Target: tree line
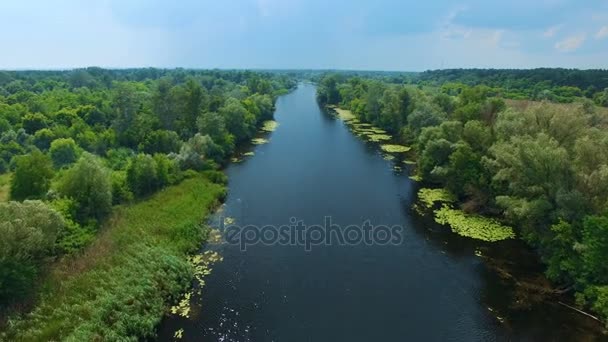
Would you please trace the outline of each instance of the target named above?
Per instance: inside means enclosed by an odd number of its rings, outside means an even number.
[[[518,235],[536,249],[547,267],[546,274],[552,280],[575,291],[578,304],[593,310],[604,318],[608,317],[608,240],[608,111],[594,104],[590,99],[580,98],[571,104],[505,100],[498,88],[508,87],[498,79],[490,86],[483,84],[443,83],[433,87],[390,83],[379,80],[328,74],[319,81],[318,100],[323,105],[335,105],[352,111],[359,119],[389,131],[403,144],[411,145],[417,156],[417,171],[425,183],[446,188],[457,197],[464,211],[494,217],[518,229]],[[605,72],[598,71],[597,75],[592,72],[582,72],[592,80],[604,77]],[[560,79],[563,73],[557,71],[547,79]],[[480,77],[475,83],[484,83]],[[527,83],[533,88],[538,85]]]
[[[238,144],[251,138],[263,121],[272,118],[276,97],[294,86],[294,81],[286,75],[240,71],[136,69],[118,70],[89,68],[69,71],[0,71],[0,174],[10,174],[10,202],[0,204],[0,307],[19,300],[27,295],[45,268],[53,259],[78,252],[93,241],[101,225],[116,205],[142,198],[168,185],[175,184],[199,171],[205,171],[213,178],[221,177],[212,173],[228,160]]]

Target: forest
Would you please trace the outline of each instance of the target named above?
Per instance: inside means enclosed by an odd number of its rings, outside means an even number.
[[[604,88],[607,71],[582,71],[555,69],[532,70],[446,70],[426,72],[416,76],[414,80],[398,84],[377,77],[363,78],[331,73],[320,78],[317,98],[320,103],[350,110],[360,122],[370,123],[390,133],[403,145],[411,146],[416,156],[416,173],[425,185],[448,190],[464,213],[483,215],[515,228],[518,236],[535,249],[546,266],[546,276],[563,292],[573,292],[579,307],[592,311],[604,319],[608,318],[608,203],[608,112],[605,100],[608,90]]]
[[[189,286],[193,270],[186,256],[200,245],[205,232],[201,223],[205,213],[201,208],[211,210],[225,194],[226,177],[218,170],[227,163],[238,145],[250,141],[264,121],[272,119],[275,99],[296,85],[287,75],[258,72],[139,69],[111,70],[88,68],[68,71],[0,71],[0,227],[0,328],[0,339],[51,340],[61,339],[92,340],[98,338],[115,339],[152,336],[168,302]]]

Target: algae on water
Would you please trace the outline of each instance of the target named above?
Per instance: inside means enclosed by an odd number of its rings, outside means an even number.
[[[268,121],[264,121],[261,130],[268,132],[272,132],[276,130],[279,125],[278,122],[277,122],[273,120],[266,120]]]
[[[262,138],[253,138],[251,141],[253,144],[258,145],[264,144],[269,142],[269,140]]]
[[[428,208],[432,208],[435,203],[438,202],[450,203],[455,202],[456,198],[447,189],[439,188],[437,189],[423,188],[418,191],[418,197],[420,201],[424,206]]]
[[[384,144],[380,146],[382,150],[389,153],[403,153],[408,152],[411,148],[407,146],[392,144]]]
[[[445,205],[441,209],[435,210],[435,221],[440,224],[449,225],[454,232],[462,236],[468,237],[485,241],[494,242],[514,238],[515,234],[512,228],[504,225],[493,219],[477,215],[470,215],[466,214],[461,210],[453,209]]]

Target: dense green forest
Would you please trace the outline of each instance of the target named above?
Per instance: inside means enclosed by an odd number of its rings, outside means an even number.
[[[262,123],[272,118],[276,97],[294,87],[294,81],[286,75],[257,72],[142,69],[110,70],[90,68],[70,71],[0,71],[0,187],[3,201],[0,208],[0,313],[11,318],[0,323],[8,327],[5,338],[39,340],[69,338],[78,340],[117,339],[152,336],[168,301],[190,284],[192,269],[185,257],[200,245],[204,208],[210,209],[224,194],[225,176],[217,170],[230,159],[237,145],[252,138]],[[20,318],[18,314],[27,312],[33,306],[33,312]]]
[[[495,218],[505,224],[517,228],[518,236],[536,249],[546,266],[546,275],[565,291],[573,291],[580,306],[594,311],[604,318],[608,317],[608,149],[608,110],[596,105],[605,105],[606,90],[587,90],[605,86],[607,72],[538,69],[534,71],[450,70],[423,73],[415,84],[397,84],[376,78],[351,77],[338,74],[328,74],[319,81],[318,100],[322,105],[335,105],[351,111],[358,119],[388,131],[402,144],[412,147],[417,159],[417,171],[424,183],[448,189],[458,199],[462,210]],[[572,94],[544,98],[542,102],[530,101],[546,91],[555,93],[565,87],[572,90]],[[509,100],[514,92],[529,100]]]

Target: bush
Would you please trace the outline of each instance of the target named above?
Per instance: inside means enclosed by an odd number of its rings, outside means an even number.
[[[152,156],[145,154],[139,154],[133,158],[132,158],[127,168],[127,182],[132,192],[138,197],[152,193],[159,188],[159,179],[157,169],[157,164]]]
[[[86,152],[74,166],[67,171],[60,181],[58,189],[60,194],[74,200],[76,207],[76,211],[75,218],[78,223],[85,223],[90,219],[99,220],[103,219],[111,211],[112,199],[112,189],[109,170],[103,166],[102,162],[96,157]]]
[[[158,179],[159,183],[159,187],[165,187],[165,186],[178,183],[183,177],[176,161],[170,158],[163,154],[155,154],[153,158],[156,162]]]
[[[50,146],[49,152],[54,164],[56,168],[60,168],[66,165],[74,163],[78,158],[79,153],[79,149],[77,145],[73,139],[69,138],[61,138],[53,141]]]
[[[112,198],[113,204],[119,204],[129,202],[133,200],[133,194],[129,187],[127,180],[127,173],[124,171],[111,171],[112,194]]]
[[[0,303],[4,303],[24,296],[33,285],[36,276],[40,265],[46,257],[52,254],[57,237],[65,228],[65,222],[59,213],[40,201],[25,201],[21,203],[17,202],[0,203],[0,257]]]
[[[13,200],[20,200],[41,198],[46,194],[49,189],[51,180],[54,173],[51,161],[48,157],[38,150],[35,150],[29,155],[15,157],[15,171],[11,181],[10,195]]]
[[[206,160],[207,155],[216,153],[214,151],[217,146],[209,136],[197,133],[195,136],[182,145],[178,158],[179,163],[182,170],[191,169],[199,171],[207,168],[208,164]]]

